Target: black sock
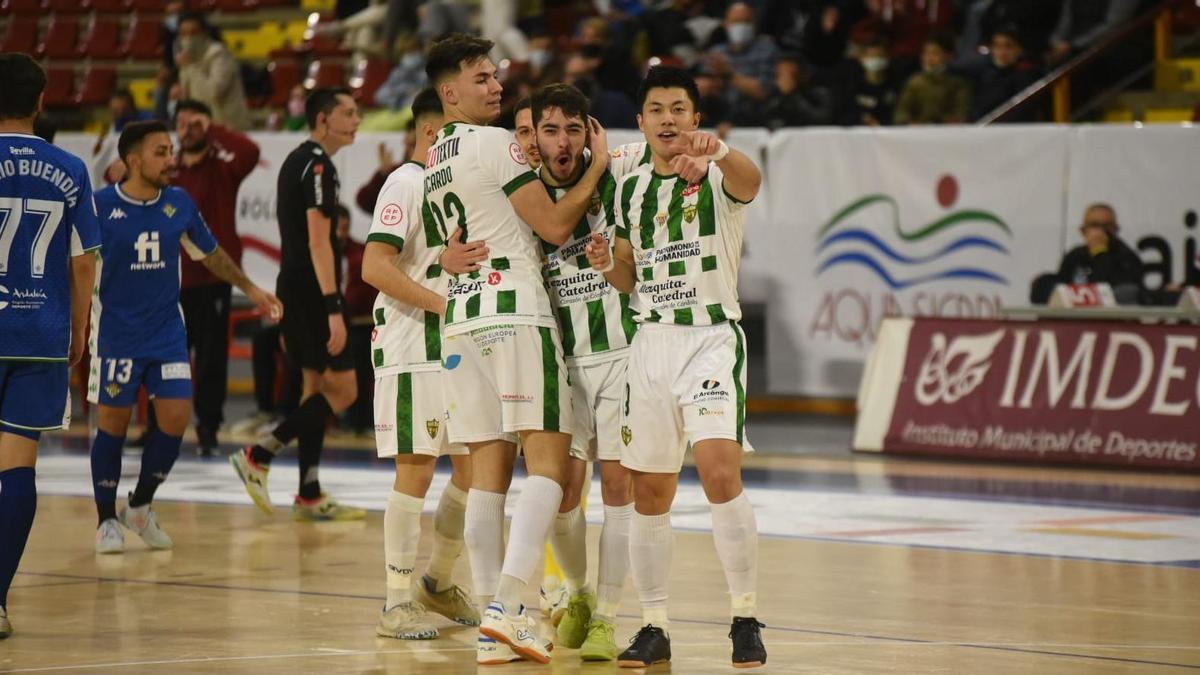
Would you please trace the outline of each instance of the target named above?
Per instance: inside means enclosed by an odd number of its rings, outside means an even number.
[[[256,444],[250,449],[250,457],[253,462],[263,468],[267,468],[276,455]]]
[[[322,433],[329,418],[333,415],[333,411],[324,394],[318,393],[309,397],[271,433],[281,444],[285,445],[297,438],[307,429],[319,422]]]
[[[300,435],[298,445],[299,483],[299,494],[301,498],[308,500],[318,499],[321,495],[321,489],[319,481],[319,465],[325,434],[325,425],[323,422],[318,428],[315,424]]]
[[[108,519],[115,519],[117,516],[115,507],[115,503],[106,502],[104,503],[97,503],[98,521],[98,526]]]

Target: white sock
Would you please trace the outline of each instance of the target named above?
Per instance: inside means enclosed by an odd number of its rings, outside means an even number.
[[[630,558],[633,580],[643,612],[643,622],[668,630],[667,601],[673,542],[670,513],[659,515],[642,515],[635,510],[630,521],[629,542]]]
[[[386,597],[385,610],[412,600],[411,586],[413,569],[415,565],[420,535],[420,521],[424,500],[393,490],[388,497],[384,518],[384,538],[386,578]]]
[[[440,592],[453,586],[452,578],[455,564],[462,551],[464,544],[463,531],[468,498],[467,493],[455,486],[452,482],[448,482],[439,500],[433,521],[434,527],[434,542],[430,560],[426,572],[429,591]]]
[[[481,598],[481,612],[495,594],[498,586],[504,554],[504,514],[506,494],[470,489],[465,511],[464,538],[469,555],[475,594]]]
[[[599,549],[597,589],[597,608],[594,614],[597,618],[615,624],[617,609],[619,605],[627,572],[629,567],[630,551],[630,522],[635,507],[631,503],[620,506],[604,506],[605,518],[600,538]]]
[[[511,523],[509,540],[504,557],[501,580],[497,588],[496,599],[503,604],[507,612],[514,615],[518,613],[525,587],[536,572],[542,549],[562,498],[562,487],[550,478],[534,475],[525,480]]]
[[[712,514],[714,542],[726,576],[732,603],[732,617],[756,617],[757,546],[758,542],[756,518],[751,504],[743,491],[735,498],[722,504],[710,504]]]
[[[568,592],[573,595],[590,591],[587,581],[586,523],[580,507],[577,506],[567,513],[558,513],[554,520],[551,541],[556,559],[564,574]]]

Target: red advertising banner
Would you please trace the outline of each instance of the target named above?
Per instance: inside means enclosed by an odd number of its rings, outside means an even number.
[[[1021,322],[980,320],[917,319],[912,322],[891,420],[882,442],[884,452],[902,452],[1039,462],[1044,461],[1200,470],[1200,326],[1070,321]]]

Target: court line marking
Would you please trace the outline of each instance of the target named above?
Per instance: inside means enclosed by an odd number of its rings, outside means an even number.
[[[1200,670],[1200,665],[1054,651],[1020,646],[1025,643],[989,643],[941,642],[924,639],[782,626],[766,626],[764,630],[841,637],[851,637],[866,640],[896,642],[904,644],[931,646],[951,646],[972,649],[980,649],[1084,659],[1182,668]],[[359,599],[367,599],[377,602],[379,598],[375,596],[286,589],[268,589],[182,582],[147,580],[52,573],[18,572],[25,575],[82,579],[89,579],[99,582],[120,582],[164,586],[173,586],[225,590],[278,593]],[[728,622],[699,619],[672,619],[672,623],[679,623],[727,627]],[[619,614],[619,618],[641,619],[639,615]],[[52,670],[100,666],[51,667]],[[1142,645],[1134,648],[1143,649],[1157,649],[1152,645]],[[155,665],[148,662],[131,665]],[[362,653],[397,653],[390,651]],[[193,662],[204,662],[210,659],[201,659]],[[283,654],[280,658],[294,658]],[[261,657],[235,657],[240,659]],[[165,661],[161,663],[176,663],[173,661]],[[320,654],[327,657],[335,654]]]

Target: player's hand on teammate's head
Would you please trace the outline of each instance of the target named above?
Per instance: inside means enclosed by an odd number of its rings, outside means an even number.
[[[447,241],[447,249],[439,256],[439,262],[444,270],[453,274],[460,274],[480,270],[480,263],[488,259],[490,252],[485,242],[480,241],[465,243],[461,241],[463,233],[462,228],[456,228]]]
[[[671,170],[678,175],[689,184],[694,184],[700,182],[707,176],[709,161],[707,157],[698,157],[685,154],[678,154],[670,162]]]
[[[589,149],[591,153],[593,163],[598,161],[602,162],[602,166],[607,166],[609,158],[607,132],[595,117],[589,116],[587,118],[589,141]]]
[[[610,268],[612,264],[612,255],[608,240],[600,234],[594,231],[591,236],[591,240],[585,248],[585,253],[590,265],[597,270],[605,270]]]

